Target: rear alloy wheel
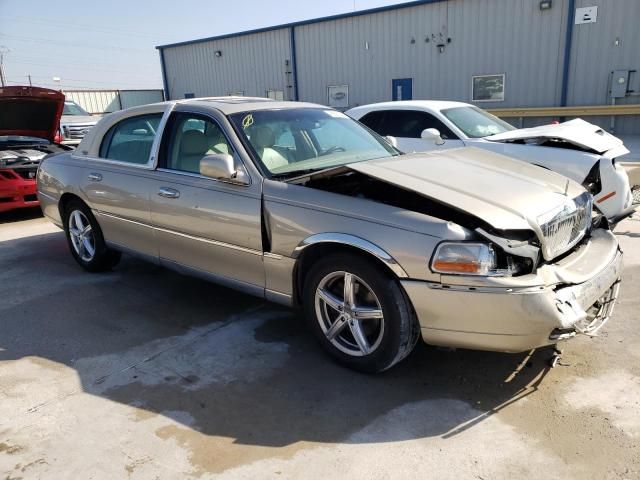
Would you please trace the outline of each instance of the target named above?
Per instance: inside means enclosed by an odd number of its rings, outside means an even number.
[[[396,279],[389,273],[363,258],[344,254],[337,254],[324,258],[312,267],[305,282],[304,298],[307,321],[323,347],[342,364],[357,370],[370,373],[386,370],[406,357],[413,349],[419,336],[419,330],[408,301]]]
[[[99,272],[111,270],[119,262],[121,253],[110,249],[106,245],[100,227],[88,207],[82,202],[78,200],[73,200],[66,206],[64,220],[65,232],[70,250],[75,260],[85,269],[92,272]]]
[[[95,245],[96,243],[93,231],[90,222],[82,211],[78,210],[74,210],[69,217],[69,232],[73,248],[80,259],[84,262],[90,262],[94,258],[96,249]]]

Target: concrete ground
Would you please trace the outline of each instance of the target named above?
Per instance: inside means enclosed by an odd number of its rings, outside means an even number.
[[[640,215],[621,224],[616,231],[627,255],[621,296],[613,318],[598,338],[576,338],[563,346],[564,354],[557,368],[547,368],[548,350],[516,355],[465,351],[445,351],[420,345],[409,359],[383,375],[366,376],[338,367],[323,354],[301,324],[298,314],[244,295],[125,257],[114,273],[86,274],[71,259],[62,233],[35,213],[5,215],[0,222],[0,280],[4,292],[0,307],[0,479],[140,479],[225,478],[234,479],[365,478],[510,479],[514,478],[579,479],[640,479],[640,297]]]

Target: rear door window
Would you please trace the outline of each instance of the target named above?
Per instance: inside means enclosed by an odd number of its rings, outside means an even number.
[[[143,165],[148,163],[153,143],[163,114],[157,113],[131,117],[121,121],[114,125],[106,134],[101,144],[99,157],[134,164]]]

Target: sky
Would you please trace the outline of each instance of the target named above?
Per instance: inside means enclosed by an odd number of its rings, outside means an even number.
[[[4,72],[9,85],[26,85],[30,74],[34,85],[59,89],[107,89],[162,88],[162,78],[157,45],[213,36],[393,4],[403,3],[407,0],[211,0],[87,0],[83,1],[59,0],[0,0],[0,52],[4,52]]]

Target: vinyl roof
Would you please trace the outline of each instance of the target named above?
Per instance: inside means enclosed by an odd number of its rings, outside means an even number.
[[[173,101],[173,103],[186,104],[208,108],[214,108],[220,111],[226,115],[250,111],[290,109],[313,108],[327,109],[330,107],[305,102],[279,101],[256,97],[211,97],[209,98],[198,98]]]

